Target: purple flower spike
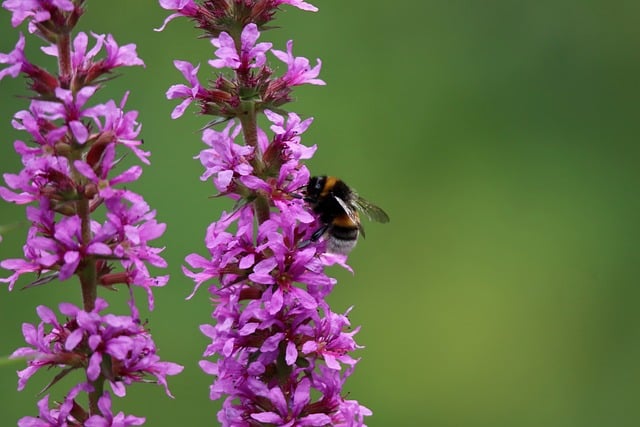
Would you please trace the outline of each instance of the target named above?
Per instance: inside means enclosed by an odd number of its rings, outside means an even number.
[[[211,182],[220,196],[226,196],[234,202],[234,209],[209,225],[205,237],[206,255],[189,254],[182,272],[196,283],[190,298],[205,284],[215,306],[212,314],[215,324],[201,325],[200,331],[211,340],[204,353],[200,366],[205,373],[214,376],[209,395],[212,400],[225,398],[217,417],[222,426],[276,425],[281,426],[364,426],[364,418],[372,412],[357,402],[344,399],[343,385],[359,360],[352,354],[361,347],[353,339],[359,328],[352,329],[347,314],[333,313],[325,300],[338,282],[326,274],[326,267],[337,264],[351,271],[345,256],[327,253],[327,242],[317,236],[327,230],[307,204],[305,190],[310,180],[310,173],[302,161],[312,157],[318,147],[302,145],[302,136],[314,120],[291,112],[283,116],[283,105],[291,101],[293,87],[304,84],[325,85],[319,77],[321,62],[312,67],[308,59],[293,56],[293,41],[288,41],[286,51],[272,50],[271,42],[256,43],[280,4],[287,4],[305,10],[316,11],[311,4],[297,0],[279,0],[232,2],[160,1],[162,7],[176,11],[165,23],[179,15],[191,18],[216,47],[215,58],[207,62],[220,72],[204,88],[197,76],[198,68],[182,60],[174,63],[189,83],[171,86],[166,98],[182,100],[170,117],[179,118],[191,103],[196,103],[201,114],[214,116],[203,130],[202,139],[207,146],[196,157],[205,169],[200,180]],[[288,66],[284,75],[275,78],[266,56],[268,50]],[[261,129],[257,117],[262,112],[270,123],[268,129]],[[223,129],[214,127],[227,121]]]
[[[137,111],[125,111],[128,92],[118,101],[96,102],[94,96],[119,67],[144,66],[134,44],[118,44],[111,34],[74,33],[74,28],[85,10],[83,1],[61,0],[4,0],[1,5],[11,13],[14,27],[27,20],[30,33],[35,33],[48,44],[40,49],[47,55],[55,57],[59,69],[50,72],[30,62],[25,55],[25,38],[21,33],[13,51],[0,54],[0,77],[24,75],[32,94],[17,98],[30,100],[28,108],[16,113],[11,123],[16,130],[27,133],[25,138],[14,142],[15,152],[21,157],[22,171],[3,174],[4,185],[0,185],[0,197],[9,203],[26,204],[26,221],[30,224],[23,249],[23,258],[0,259],[0,267],[11,271],[10,276],[0,278],[11,291],[27,273],[35,273],[33,281],[24,285],[25,289],[77,278],[79,285],[67,288],[81,290],[82,308],[65,302],[59,306],[64,319],[58,320],[54,312],[43,306],[37,307],[40,323],[23,323],[22,330],[27,345],[16,350],[11,357],[27,358],[27,368],[18,371],[18,390],[24,389],[29,379],[43,368],[58,370],[44,390],[50,390],[72,371],[81,370],[87,381],[71,388],[64,401],[51,407],[48,394],[38,403],[39,417],[25,416],[17,423],[21,426],[131,426],[143,424],[146,419],[112,412],[110,394],[92,393],[108,383],[116,396],[126,396],[126,386],[141,382],[154,382],[163,386],[169,396],[167,377],[182,372],[182,366],[161,360],[151,336],[141,321],[133,290],[136,285],[144,289],[150,310],[154,305],[153,289],[166,285],[169,279],[166,275],[154,276],[149,269],[164,268],[168,265],[161,255],[164,248],[153,247],[152,242],[163,235],[167,225],[156,220],[156,212],[140,196],[126,187],[141,176],[143,170],[138,164],[123,169],[121,161],[130,151],[144,164],[149,164],[149,152],[142,150]],[[104,288],[113,289],[124,286],[130,297],[127,303],[130,315],[116,315],[105,312],[108,303],[99,297]]]

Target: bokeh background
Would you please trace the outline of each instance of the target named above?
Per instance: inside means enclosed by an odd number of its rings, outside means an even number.
[[[368,224],[368,236],[349,257],[355,276],[336,269],[330,272],[340,281],[330,299],[336,312],[355,306],[349,318],[360,326],[361,361],[344,391],[375,411],[369,426],[581,426],[640,426],[640,259],[639,252],[640,116],[640,3],[636,1],[417,1],[314,1],[321,11],[313,15],[286,6],[276,21],[280,28],[262,34],[278,48],[294,38],[296,54],[323,60],[322,76],[328,86],[298,88],[291,110],[316,119],[303,142],[320,146],[310,165],[312,172],[338,175],[390,213],[389,225]],[[154,32],[167,14],[153,1],[90,1],[79,28],[114,35],[120,44],[135,42],[147,69],[126,69],[102,93],[117,99],[130,89],[129,108],[139,109],[146,149],[152,150],[152,164],[135,186],[169,226],[163,240],[172,278],[168,287],[156,291],[156,310],[146,315],[163,358],[185,365],[184,374],[169,379],[176,400],[168,399],[160,387],[139,384],[129,391],[131,398],[117,401],[117,409],[145,417],[149,426],[214,425],[218,403],[207,399],[210,380],[196,365],[207,342],[197,326],[209,321],[211,308],[205,291],[185,302],[193,284],[179,272],[185,255],[203,251],[203,231],[230,203],[209,198],[214,187],[199,181],[200,165],[191,158],[202,148],[198,131],[207,120],[190,112],[175,122],[168,117],[175,103],[164,98],[167,87],[183,80],[172,64],[174,57],[202,63],[201,79],[210,68],[206,64],[214,49],[184,20],[175,21],[162,33]],[[77,284],[72,280],[27,291],[0,292],[1,356],[22,345],[21,322],[34,322],[36,305],[80,300]],[[23,392],[17,393],[15,371],[24,367],[23,362],[0,363],[0,425],[13,425],[20,416],[36,413],[36,395],[49,376],[41,371]],[[20,165],[11,143],[21,136],[9,125],[12,113],[27,106],[23,79],[0,82],[0,172],[18,172]],[[19,257],[26,229],[23,225],[6,234],[0,246],[0,258]],[[5,11],[0,11],[0,52],[11,51],[18,37]],[[1,203],[0,224],[20,224],[23,208]],[[106,294],[115,311],[124,311],[125,294]],[[36,55],[40,41],[29,37],[27,43]],[[65,385],[52,389],[59,398]]]

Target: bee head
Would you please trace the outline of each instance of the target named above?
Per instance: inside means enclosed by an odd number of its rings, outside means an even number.
[[[314,176],[316,177],[311,177],[306,187],[305,192],[305,198],[304,196],[305,201],[310,202],[316,201],[323,191],[325,187],[326,181],[326,176]]]

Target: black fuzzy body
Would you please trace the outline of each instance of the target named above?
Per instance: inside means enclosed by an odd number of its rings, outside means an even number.
[[[317,176],[310,179],[306,189],[306,195],[304,199],[318,216],[323,226],[313,234],[311,241],[318,240],[324,233],[328,234],[327,251],[335,253],[348,254],[354,247],[358,239],[360,226],[355,208],[351,212],[347,212],[344,207],[338,200],[348,207],[352,206],[353,200],[356,196],[352,189],[340,179],[330,176]]]

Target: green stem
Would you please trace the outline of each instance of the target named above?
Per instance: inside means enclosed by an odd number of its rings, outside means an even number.
[[[94,311],[97,295],[97,270],[96,259],[88,254],[81,265],[81,269],[78,274],[80,280],[84,312]],[[57,36],[59,79],[61,87],[69,88],[73,75],[71,60],[71,41],[70,32],[65,32]],[[76,213],[81,221],[81,230],[82,246],[86,248],[92,241],[90,202],[80,191],[80,197],[76,204]],[[91,415],[101,414],[98,402],[104,391],[105,375],[100,375],[96,380],[91,382],[94,390],[89,393],[89,410]],[[70,158],[72,176],[78,188],[82,188],[85,182],[84,178],[73,166],[73,160],[78,160],[82,158],[82,147],[72,147]],[[79,88],[71,88],[75,93]]]
[[[255,106],[255,102],[251,100],[247,100],[245,101],[241,101],[241,111],[238,117],[241,123],[244,140],[246,145],[254,147],[255,153],[252,162],[252,167],[260,169],[255,172],[258,174],[262,173],[264,168],[262,160],[262,153],[259,152],[257,130],[257,116]]]
[[[245,144],[254,148],[254,155],[251,164],[254,169],[255,173],[258,177],[264,177],[265,166],[262,158],[262,154],[259,149],[257,131],[257,119],[254,101],[242,101],[241,105],[242,109],[239,119],[241,123]],[[258,194],[253,203],[255,213],[259,223],[262,223],[269,219],[270,213],[270,209],[268,200],[265,196]]]
[[[79,276],[80,277],[84,310],[88,312],[94,309],[97,296],[97,280],[96,261],[93,256],[87,256]],[[89,201],[83,198],[77,202],[77,213],[81,220],[81,229],[83,246],[87,247],[91,239]]]
[[[80,280],[83,305],[83,309],[87,312],[94,310],[97,296],[97,266],[96,259],[91,255],[85,255],[81,268],[78,274]],[[79,199],[76,203],[76,212],[81,221],[81,230],[82,246],[86,248],[92,239],[90,202],[82,192]],[[89,410],[91,415],[98,414],[102,414],[98,406],[98,402],[103,393],[105,377],[101,373],[96,380],[90,382],[94,390],[89,393]],[[73,178],[79,188],[84,185],[85,179],[76,169],[71,161],[71,170]],[[81,149],[77,148],[71,154],[72,161],[82,157],[82,153]]]
[[[66,32],[58,35],[58,40],[57,44],[58,52],[58,63],[60,84],[67,89],[72,77],[71,56],[71,38],[69,33]]]
[[[89,410],[91,415],[98,414],[102,414],[102,413],[98,406],[98,400],[102,395],[104,391],[104,378],[101,374],[96,380],[91,383],[95,390],[89,393]]]
[[[254,211],[259,223],[261,224],[268,220],[270,216],[270,209],[268,201],[266,197],[259,195],[254,201]]]

